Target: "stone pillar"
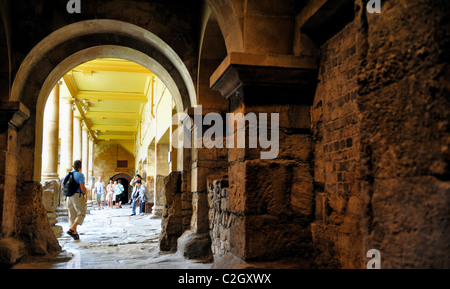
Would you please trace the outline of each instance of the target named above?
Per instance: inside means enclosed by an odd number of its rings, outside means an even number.
[[[42,158],[42,181],[51,181],[49,180],[59,179],[58,168],[58,156],[59,134],[59,97],[60,85],[57,83],[49,95],[45,108],[44,117],[43,137]]]
[[[147,165],[146,170],[147,174],[145,182],[146,185],[152,198],[152,200],[148,202],[153,204],[154,206],[154,193],[155,185],[154,187],[155,175],[154,177],[155,171],[155,150],[154,145],[151,144],[148,148],[147,153]]]
[[[47,217],[50,224],[56,237],[60,237],[62,233],[62,227],[57,225],[58,220],[57,219],[58,215],[57,210],[57,206],[59,205],[60,185],[60,180],[52,180],[50,181],[46,181],[42,186],[42,203],[47,213]]]
[[[310,123],[309,106],[313,100],[316,75],[316,62],[309,58],[292,56],[262,56],[233,53],[228,56],[211,78],[212,88],[219,91],[228,99],[230,116],[236,117],[238,112],[249,118],[244,123],[244,129],[238,129],[230,120],[227,141],[234,137],[234,143],[227,143],[228,151],[229,211],[232,224],[230,231],[230,253],[244,260],[255,260],[266,261],[288,257],[296,257],[301,258],[311,253],[311,241],[310,226],[313,210],[313,192],[311,154]],[[243,131],[245,138],[245,147],[240,148],[236,145]],[[250,135],[257,144],[251,147],[249,141]],[[271,147],[263,148],[265,138]],[[256,127],[250,125],[253,117]],[[267,125],[263,126],[265,115]],[[268,156],[264,152],[271,152]],[[260,132],[266,133],[265,137]],[[273,66],[269,63],[278,64]]]
[[[82,160],[82,134],[81,119],[78,117],[74,117],[73,120],[73,158],[71,162],[72,162],[73,165],[73,161],[78,160]]]
[[[170,153],[170,157],[169,161],[170,167],[170,172],[177,171],[178,171],[178,149],[170,145],[169,147]],[[173,144],[174,142],[173,138],[172,140],[173,134],[173,132],[177,130],[179,124],[173,123],[172,124],[170,127],[170,143]],[[175,107],[172,111],[172,117],[176,114],[176,110]],[[180,169],[181,171],[181,166]]]
[[[163,209],[163,199],[161,193],[163,189],[164,185],[164,181],[165,177],[169,174],[169,164],[168,160],[169,144],[162,144],[158,143],[155,147],[155,168],[154,191],[154,205],[152,213],[158,216],[161,216]]]
[[[94,169],[94,146],[95,146],[93,138],[90,134],[89,136],[89,145],[88,143],[89,151],[89,158],[88,156],[89,161],[88,174],[90,178],[90,182],[92,186],[95,182]]]
[[[153,206],[152,209],[152,217],[159,218],[159,217],[155,212],[156,196],[157,198],[156,189],[156,149],[154,143],[153,143],[148,147],[147,154],[147,158],[148,162],[147,167],[147,179],[146,181],[147,187],[151,193]]]
[[[199,128],[196,123],[192,123],[191,133],[193,142],[198,144],[198,148],[191,149],[191,164],[190,177],[191,183],[190,190],[191,194],[192,214],[190,224],[190,230],[184,232],[178,243],[180,252],[187,258],[207,258],[211,256],[211,245],[209,211],[209,206],[207,184],[208,178],[215,179],[221,179],[228,174],[227,169],[228,165],[226,148],[219,148],[215,147],[209,148],[205,147],[202,139],[203,133],[211,127],[203,125],[203,118],[205,114],[214,112],[219,114],[222,112],[216,109],[200,108],[187,108],[187,114],[195,121],[196,119],[202,121]],[[221,141],[226,140],[224,136]]]
[[[88,172],[89,164],[89,144],[88,131],[83,121],[82,123],[82,155],[81,159],[82,163],[82,173],[84,174],[85,178],[86,184],[89,185],[89,176]]]
[[[14,234],[17,218],[17,200],[21,197],[17,187],[20,164],[20,151],[19,132],[24,126],[29,119],[31,114],[28,108],[19,102],[8,102],[0,101],[0,191],[0,248],[1,252],[15,252],[19,254],[14,248],[7,248],[1,242],[1,238],[8,238]]]
[[[222,112],[215,109],[202,108],[201,111],[197,108],[189,108],[188,113],[191,118],[201,120],[201,126],[199,129],[195,123],[192,130],[193,142],[198,142],[198,148],[193,148],[191,158],[192,162],[191,171],[191,185],[193,212],[191,223],[191,229],[197,234],[209,233],[207,189],[207,179],[222,179],[227,173],[228,162],[227,161],[227,152],[226,148],[210,147],[205,147],[203,140],[203,133],[211,127],[203,124],[203,118],[206,114],[211,113],[219,114]],[[222,142],[225,143],[226,136],[223,136]]]
[[[48,98],[44,113],[43,143],[42,166],[42,179],[43,183],[42,194],[42,202],[47,213],[47,217],[56,237],[59,237],[62,231],[61,226],[56,226],[57,220],[57,216],[56,209],[59,204],[60,190],[60,181],[58,169],[59,130],[60,116],[59,110],[60,104],[60,84],[57,83]]]
[[[72,169],[73,157],[73,131],[74,125],[72,105],[72,101],[61,98],[60,101],[60,116],[61,138],[61,146],[60,169],[60,178],[62,178]]]
[[[169,174],[169,163],[168,158],[169,148],[170,144],[158,143],[156,146],[156,159],[157,175],[166,176],[170,175]]]
[[[162,229],[159,240],[159,244],[161,251],[169,251],[173,252],[177,251],[177,240],[183,232],[182,219],[182,211],[181,188],[181,173],[176,171],[170,173],[164,180],[164,185],[160,193],[164,204],[162,218]]]

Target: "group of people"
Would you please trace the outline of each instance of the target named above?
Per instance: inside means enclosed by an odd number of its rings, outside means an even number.
[[[138,173],[133,179],[131,182],[131,186],[133,186],[133,190],[129,201],[132,205],[132,211],[131,216],[137,215],[136,214],[136,207],[138,200],[139,202],[139,215],[144,215],[145,209],[145,205],[146,201],[150,199],[150,195],[148,190],[145,185],[142,184],[142,178]]]
[[[79,236],[77,230],[77,226],[83,223],[86,213],[86,198],[83,198],[87,191],[85,185],[85,178],[81,171],[81,161],[78,160],[73,163],[73,178],[79,185],[76,192],[73,196],[68,197],[67,205],[69,214],[69,224],[70,228],[67,232],[74,240],[78,240]],[[108,186],[105,186],[101,176],[99,177],[94,187],[97,197],[98,208],[102,210],[106,199],[109,208],[113,208],[113,202],[115,202],[115,206],[117,209],[122,207],[123,194],[125,190],[120,180],[116,181],[110,180]],[[135,216],[137,203],[139,202],[139,215],[144,215],[146,201],[150,199],[150,195],[145,185],[143,184],[141,175],[135,175],[130,184],[133,188],[129,202],[132,208],[131,216]],[[61,189],[65,185],[69,172],[65,177]]]
[[[94,190],[95,190],[97,197],[97,201],[99,210],[103,209],[105,198],[109,208],[113,208],[113,202],[115,202],[116,209],[121,208],[123,198],[124,188],[120,180],[114,181],[111,178],[108,185],[105,190],[105,185],[100,176],[98,180],[95,184]],[[133,187],[132,193],[129,202],[132,206],[132,212],[131,216],[136,215],[136,207],[138,201],[139,203],[139,214],[143,215],[145,211],[145,202],[150,199],[149,193],[145,185],[142,185],[142,178],[138,173],[131,181],[130,185]]]
[[[113,179],[110,179],[109,183],[106,187],[103,181],[101,175],[95,185],[94,189],[96,193],[96,202],[97,200],[99,210],[103,209],[105,200],[109,208],[113,208],[114,202],[116,208],[122,208],[123,193],[125,190],[120,180],[113,181]]]

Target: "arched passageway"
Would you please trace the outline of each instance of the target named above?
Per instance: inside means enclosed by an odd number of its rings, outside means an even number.
[[[22,132],[25,137],[18,140],[18,147],[21,147],[21,154],[28,162],[20,164],[21,170],[21,180],[30,184],[22,189],[33,191],[33,185],[37,188],[41,177],[41,159],[43,131],[43,119],[44,109],[48,96],[57,82],[69,71],[81,64],[99,58],[119,58],[128,60],[138,64],[152,71],[164,84],[171,95],[174,106],[174,112],[182,112],[185,108],[196,104],[195,92],[191,77],[183,63],[172,49],[155,35],[144,29],[128,23],[112,20],[90,20],[71,24],[52,33],[35,46],[24,60],[18,71],[12,87],[10,100],[20,102],[30,110],[32,116],[24,126]],[[38,240],[34,239],[29,241],[42,243],[44,250],[53,250],[58,247],[52,232],[44,220],[38,229],[24,229],[33,231],[40,236]],[[183,150],[177,150],[173,169],[183,168]],[[128,183],[132,176],[119,176],[115,178],[123,177]],[[8,232],[4,226],[4,234],[13,234],[12,229]],[[42,204],[37,210],[43,212]],[[33,145],[24,145],[26,142]]]
[[[283,1],[235,0],[166,1],[148,0],[83,1],[82,13],[68,14],[64,1],[33,0],[31,5],[25,1],[2,0],[0,4],[1,17],[0,34],[0,214],[0,261],[9,267],[25,255],[42,255],[59,249],[47,220],[41,197],[41,159],[44,103],[59,79],[74,67],[97,58],[121,58],[141,65],[154,72],[170,92],[174,101],[171,114],[182,113],[186,131],[197,146],[170,151],[171,133],[181,121],[160,135],[163,143],[148,142],[139,153],[137,170],[161,192],[162,239],[158,240],[168,251],[177,250],[185,256],[211,255],[218,267],[264,265],[278,267],[283,262],[309,268],[364,268],[367,250],[374,248],[382,249],[382,268],[448,267],[448,202],[443,202],[448,192],[448,80],[447,46],[448,32],[439,25],[447,22],[448,1],[394,0],[380,6],[382,13],[376,13],[361,0],[325,1],[290,0]],[[228,116],[246,115],[245,133],[234,126],[222,140],[227,144],[248,133],[261,122],[275,124],[262,133],[261,142],[250,147],[216,147],[205,149],[202,136],[221,130],[218,124]],[[170,158],[173,164],[151,180],[151,171],[157,171],[148,160]],[[273,148],[275,158],[261,158]],[[189,118],[198,120],[189,124]]]
[[[123,202],[121,203],[127,203],[130,197],[131,191],[131,187],[130,183],[132,178],[128,175],[124,174],[117,174],[111,178],[113,181],[120,180],[122,185],[124,186],[124,194],[121,201]]]
[[[184,65],[171,48],[150,32],[131,24],[110,20],[93,20],[73,24],[56,31],[39,43],[30,53],[20,67],[12,88],[11,101],[20,101],[36,113],[36,119],[28,122],[26,126],[36,126],[35,147],[36,154],[40,156],[42,135],[42,113],[47,98],[57,81],[70,70],[83,63],[98,58],[112,58],[116,57],[126,59],[142,65],[152,71],[166,84],[174,99],[177,111],[181,112],[186,107],[197,104],[192,81]],[[40,176],[40,158],[35,158],[33,150],[27,152],[34,161],[34,170],[32,174],[34,180],[38,180]],[[99,46],[99,33],[104,39]],[[26,85],[27,82],[36,83],[32,86]],[[33,70],[32,67],[40,67],[39,71]],[[73,45],[74,41],[78,45]]]

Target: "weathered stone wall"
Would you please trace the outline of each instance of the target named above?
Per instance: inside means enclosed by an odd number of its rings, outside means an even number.
[[[314,144],[315,218],[312,226],[313,241],[315,249],[315,266],[339,268],[364,268],[367,261],[365,254],[370,248],[380,250],[382,268],[419,268],[448,267],[449,229],[448,219],[450,186],[448,177],[449,165],[448,143],[449,131],[449,110],[448,87],[444,79],[448,69],[448,23],[448,18],[449,4],[441,1],[389,1],[383,5],[381,14],[368,14],[365,9],[366,1],[356,1],[355,19],[321,46],[319,78],[314,103],[311,109]]]
[[[134,177],[135,165],[135,160],[134,156],[120,145],[116,144],[109,144],[99,143],[95,145],[94,160],[94,175],[97,181],[99,176],[102,176],[104,182],[107,184],[109,183],[109,179],[116,175],[120,173],[124,173]],[[128,167],[126,168],[126,172],[121,170],[119,172],[117,169],[117,160],[128,160]]]
[[[190,227],[192,215],[192,193],[190,192],[182,192],[181,195],[181,201],[182,217],[182,221],[183,231],[187,231]]]
[[[361,120],[361,193],[364,204],[364,241],[365,251],[374,248],[381,252],[381,268],[448,268],[450,264],[450,234],[449,230],[450,194],[450,146],[449,49],[450,30],[449,23],[450,1],[385,1],[381,15],[364,14],[359,16],[358,56],[360,61],[359,86],[357,101]]]
[[[40,183],[36,182],[21,182],[18,184],[17,193],[22,197],[17,200],[17,216],[16,233],[26,245],[28,254],[37,255],[44,255],[49,252],[53,252],[61,249],[53,231],[49,225],[49,223],[45,208],[42,202],[42,187]]]
[[[356,25],[352,22],[345,27],[320,47],[320,61],[318,83],[314,103],[311,108],[312,129],[314,145],[315,221],[312,225],[313,241],[316,249],[315,256],[316,267],[340,267],[349,268],[360,267],[363,255],[361,246],[362,240],[359,224],[361,217],[359,166],[360,155],[359,150],[359,125],[357,100],[357,67],[355,41]]]
[[[146,187],[149,192],[150,195],[152,199],[147,201],[152,203],[155,201],[153,200],[154,194],[154,177],[152,176],[147,176],[147,178],[145,184]]]
[[[232,221],[234,216],[230,213],[229,206],[229,195],[228,182],[225,180],[215,180],[208,183],[208,201],[210,210],[209,213],[211,242],[212,240],[211,250],[215,259],[223,258],[225,254],[231,252],[231,248],[230,237]]]
[[[62,194],[60,187],[62,182],[58,180],[51,180],[53,181],[48,181],[41,183],[42,187],[42,203],[46,211],[49,222],[56,237],[60,237],[62,232],[62,227],[55,224],[58,222],[57,217],[58,217],[57,212],[57,207],[62,203],[60,202],[65,202],[65,198]]]
[[[159,216],[161,216],[162,212],[164,208],[165,197],[162,193],[165,189],[165,182],[166,176],[158,175],[154,180],[155,183],[154,190],[155,195],[154,196],[155,204],[153,208],[153,213]]]
[[[164,180],[164,185],[160,192],[162,205],[164,204],[162,215],[162,229],[159,241],[160,249],[163,251],[167,251],[176,252],[177,248],[177,240],[183,232],[182,213],[181,186],[181,172],[171,172]]]

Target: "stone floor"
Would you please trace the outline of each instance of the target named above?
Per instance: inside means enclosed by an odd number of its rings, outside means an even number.
[[[130,205],[123,205],[122,209],[111,209],[107,208],[102,210],[91,208],[83,225],[78,228],[81,240],[75,241],[65,233],[68,229],[68,221],[63,219],[56,224],[63,227],[63,235],[58,239],[63,251],[47,256],[39,256],[29,257],[13,267],[15,269],[63,269],[67,268],[96,269],[209,269],[213,263],[203,263],[193,260],[188,260],[176,253],[164,253],[159,251],[158,240],[161,229],[161,219],[154,218],[149,214],[142,216],[130,216],[131,210]]]

